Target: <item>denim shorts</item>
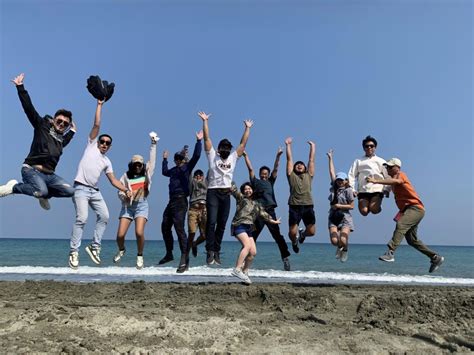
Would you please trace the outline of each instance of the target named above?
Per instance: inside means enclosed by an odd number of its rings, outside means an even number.
[[[148,220],[148,216],[149,210],[148,202],[146,199],[142,199],[144,200],[135,201],[130,205],[122,205],[122,208],[120,212],[119,219],[122,218],[127,218],[133,220],[139,217],[142,217]]]
[[[235,236],[236,236],[242,233],[246,233],[247,235],[251,237],[252,236],[253,226],[254,225],[245,224],[241,224],[232,228],[232,235]]]

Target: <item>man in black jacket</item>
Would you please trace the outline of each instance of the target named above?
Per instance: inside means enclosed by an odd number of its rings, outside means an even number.
[[[35,109],[29,96],[23,84],[24,76],[23,72],[12,80],[16,86],[22,106],[26,115],[34,129],[34,136],[29,153],[24,162],[21,170],[23,183],[19,183],[15,180],[8,181],[7,184],[0,186],[0,198],[12,194],[23,194],[33,196],[39,199],[40,206],[49,211],[50,207],[48,200],[52,197],[72,197],[74,193],[74,188],[62,178],[58,176],[54,173],[63,149],[72,139],[76,131],[74,123],[72,121],[72,113],[66,109],[61,109],[56,112],[53,119],[49,114],[42,118]]]

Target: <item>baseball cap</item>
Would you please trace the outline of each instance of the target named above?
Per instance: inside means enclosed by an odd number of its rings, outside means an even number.
[[[343,180],[346,180],[348,177],[346,173],[342,172],[338,172],[335,177],[337,181],[339,179]]]
[[[144,158],[140,155],[134,155],[131,160],[131,163],[139,163],[143,164],[144,162]]]
[[[387,166],[397,166],[401,168],[401,166],[402,164],[400,159],[396,158],[391,158],[391,159],[387,161],[387,162],[382,165]]]

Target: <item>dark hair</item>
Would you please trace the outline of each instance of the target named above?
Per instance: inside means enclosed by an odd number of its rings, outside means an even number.
[[[112,143],[113,140],[111,136],[107,134],[102,134],[98,137],[98,141],[102,140],[101,139],[101,138],[106,137],[110,139],[111,143]]]
[[[142,176],[145,176],[146,172],[146,164],[142,164],[142,168],[140,172],[138,174],[134,172],[133,165],[136,163],[130,162],[128,164],[128,170],[126,173],[128,178],[130,179]]]
[[[307,168],[304,162],[302,161],[299,161],[295,162],[293,166],[293,170],[295,170],[296,166],[296,165],[301,164],[305,167],[305,173],[307,169]]]
[[[260,166],[259,173],[263,172],[261,171],[263,170],[267,170],[269,175],[271,172],[270,168],[267,166],[262,166],[261,168]]]
[[[362,140],[362,145],[365,149],[365,145],[369,142],[373,142],[376,148],[377,146],[377,141],[373,136],[372,138],[369,134],[368,137],[367,135],[363,141]]]
[[[60,109],[55,113],[54,118],[55,118],[60,115],[64,116],[68,118],[72,124],[72,112],[65,109]]]
[[[218,150],[224,149],[222,150],[228,150],[230,151],[233,147],[231,143],[228,139],[223,139],[219,142],[218,146]]]
[[[180,152],[176,153],[174,155],[174,160],[177,161],[181,161],[185,160],[185,156]]]
[[[204,174],[202,170],[198,169],[194,171],[193,177],[195,177],[199,175],[202,175],[203,177]]]
[[[253,189],[253,188],[250,182],[247,182],[243,183],[240,187],[240,191],[243,195],[245,187],[248,186]]]

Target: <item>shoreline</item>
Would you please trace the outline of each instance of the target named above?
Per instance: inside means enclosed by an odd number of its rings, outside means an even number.
[[[171,283],[135,281],[125,283],[103,282],[88,283],[45,281],[0,281],[0,344],[6,352],[25,353],[34,352],[71,353],[96,352],[209,353],[219,352],[240,353],[401,353],[405,352],[440,353],[451,351],[469,352],[474,350],[474,288],[459,286],[428,286],[312,284],[296,283],[258,283],[248,286],[235,283]]]

